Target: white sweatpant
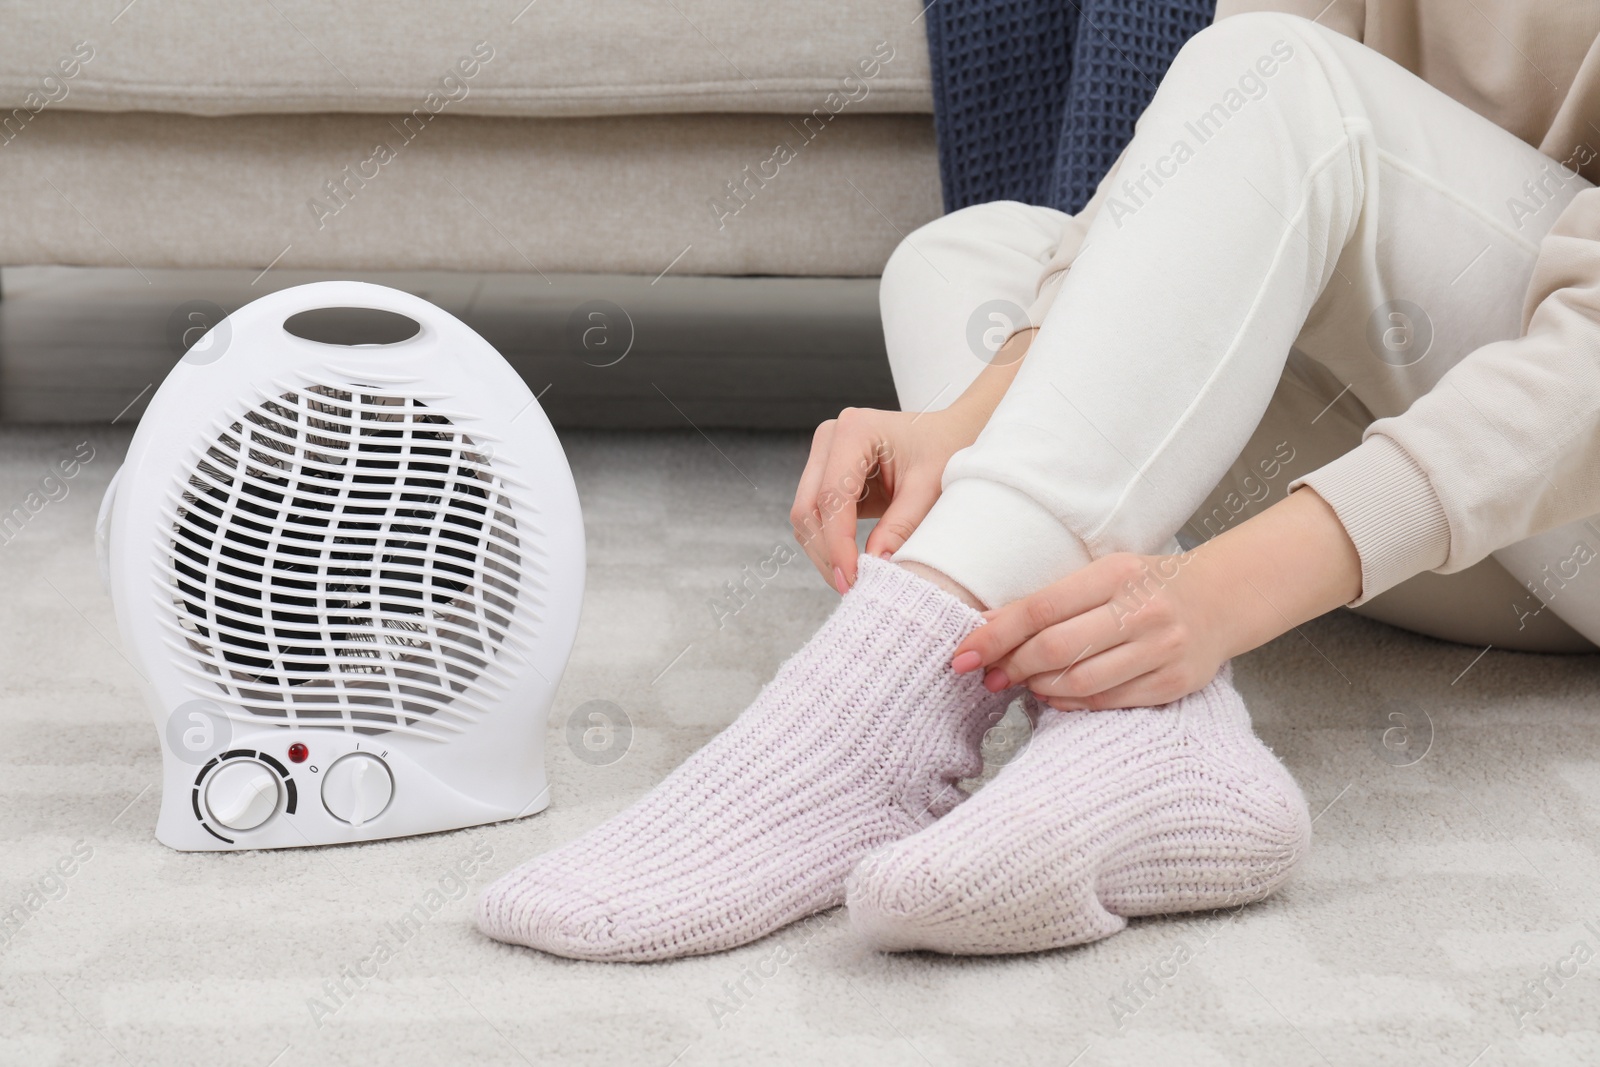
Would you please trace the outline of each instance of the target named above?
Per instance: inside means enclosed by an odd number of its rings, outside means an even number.
[[[1575,177],[1519,232],[1506,223],[1506,203],[1552,162],[1528,145],[1358,42],[1298,18],[1243,14],[1202,31],[1180,52],[1139,124],[1121,174],[1161,173],[1096,217],[1015,381],[977,442],[951,459],[939,502],[895,558],[922,562],[951,576],[992,607],[1027,594],[1112,551],[1164,552],[1211,537],[1282,498],[1289,482],[1353,448],[1372,419],[1401,413],[1461,358],[1487,342],[1518,336],[1525,293],[1543,232],[1585,182]],[[1041,272],[1060,244],[1068,216],[1047,208],[1002,201],[957,211],[914,232],[883,271],[881,302],[889,357],[903,410],[943,408],[967,387],[1035,295]],[[1510,648],[1586,651],[1600,641],[1600,567],[1541,602],[1525,586],[1570,551],[1575,531],[1563,528],[1506,548],[1466,572],[1419,575],[1356,610],[1438,637]],[[1202,142],[1192,123],[1287,39],[1294,54]],[[1360,170],[1350,166],[1349,138],[1365,141]],[[1176,161],[1171,148],[1182,139],[1194,150]]]

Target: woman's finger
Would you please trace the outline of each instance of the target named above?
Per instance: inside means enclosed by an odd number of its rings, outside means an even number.
[[[958,647],[951,663],[959,673],[996,664],[1026,641],[1047,628],[1109,602],[1127,567],[1116,557],[1107,557],[1094,562],[1040,591],[1006,605],[996,611],[987,623],[973,631]]]
[[[804,541],[809,529],[820,529],[820,525],[811,521],[815,518],[818,495],[837,424],[835,420],[827,420],[819,425],[814,433],[806,463],[798,482],[790,518],[796,529],[797,540]]]
[[[822,525],[821,541],[824,555],[830,565],[829,580],[842,595],[854,584],[856,577],[856,536],[859,500],[866,495],[867,479],[876,469],[876,441],[869,427],[846,419],[842,414],[825,466],[817,499]]]
[[[1073,668],[1124,644],[1130,638],[1127,633],[1119,631],[1105,605],[1099,605],[1068,620],[1045,628],[991,665],[985,675],[984,684],[990,691],[996,692],[1037,676],[1055,674]]]
[[[822,422],[814,434],[808,460],[800,478],[790,516],[796,540],[818,571],[831,586],[833,582],[821,538],[822,526],[817,500],[836,427],[836,419]]]
[[[1162,668],[1145,673],[1103,692],[1086,697],[1050,697],[1046,702],[1053,708],[1063,711],[1101,711],[1134,708],[1155,708],[1168,704],[1193,691],[1193,687],[1185,689],[1183,681],[1175,681],[1168,669]]]
[[[935,474],[921,475],[902,472],[895,486],[896,492],[866,542],[865,550],[868,555],[883,556],[897,552],[929,512],[941,493],[940,478]]]
[[[1028,676],[1023,683],[1035,696],[1069,698],[1083,700],[1112,692],[1118,687],[1157,669],[1163,664],[1153,650],[1141,642],[1129,641],[1099,652],[1091,653],[1078,661]]]

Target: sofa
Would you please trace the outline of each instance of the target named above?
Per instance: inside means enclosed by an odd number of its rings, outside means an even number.
[[[941,212],[927,51],[919,0],[821,4],[815,0],[409,0],[380,6],[284,0],[221,7],[196,0],[4,1],[0,13],[0,264],[73,264],[122,267],[371,270],[434,269],[555,274],[873,276],[903,235]]]

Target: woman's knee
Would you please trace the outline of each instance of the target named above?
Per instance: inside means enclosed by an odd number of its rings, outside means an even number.
[[[1203,123],[1210,115],[1219,123],[1252,102],[1270,98],[1274,84],[1315,76],[1321,67],[1305,54],[1325,36],[1337,33],[1301,17],[1274,12],[1248,12],[1221,19],[1193,36],[1179,51],[1165,76],[1152,107],[1178,96],[1195,121]]]
[[[1000,214],[1001,202],[972,205],[936,218],[917,228],[901,240],[883,268],[880,291],[884,302],[914,292],[926,290],[930,279],[936,280],[942,275],[941,264],[955,266],[976,246],[992,239],[997,227],[991,224]]]
[[[1260,11],[1243,13],[1220,19],[1193,36],[1180,49],[1170,69],[1176,70],[1196,64],[1210,68],[1220,61],[1235,60],[1254,69],[1261,77],[1273,77],[1268,71],[1293,59],[1297,44],[1304,42],[1307,33],[1335,33],[1299,16],[1276,12]],[[1268,58],[1259,69],[1255,67],[1255,59]]]
[[[930,221],[903,239],[885,264],[880,283],[880,307],[902,309],[933,301],[945,304],[955,296],[982,290],[983,298],[1029,293],[1037,285],[1039,272],[1058,247],[1069,216],[1049,208],[1010,201],[994,201],[965,207]]]

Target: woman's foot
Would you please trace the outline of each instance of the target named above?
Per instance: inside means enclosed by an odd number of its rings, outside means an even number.
[[[1248,713],[1225,665],[1216,678],[1196,693],[1162,707],[1092,712],[1042,711],[1027,747],[969,802],[935,825],[868,857],[849,880],[848,903],[852,925],[867,942],[883,951],[929,950],[962,955],[1029,952],[1094,941],[1123,929],[1128,917],[1216,909],[1261,900],[1279,887],[1310,846],[1310,818],[1303,796],[1287,770],[1252,732]]]
[[[486,889],[479,906],[479,926],[495,938],[579,959],[644,961],[715,952],[754,940],[801,918],[843,902],[845,877],[863,856],[928,825],[966,797],[955,782],[979,773],[981,735],[1002,716],[1012,693],[988,694],[976,675],[958,676],[948,666],[956,646],[983,618],[947,593],[889,562],[862,556],[857,583],[814,637],[788,661],[739,718],[635,805],[591,832],[512,871]]]

